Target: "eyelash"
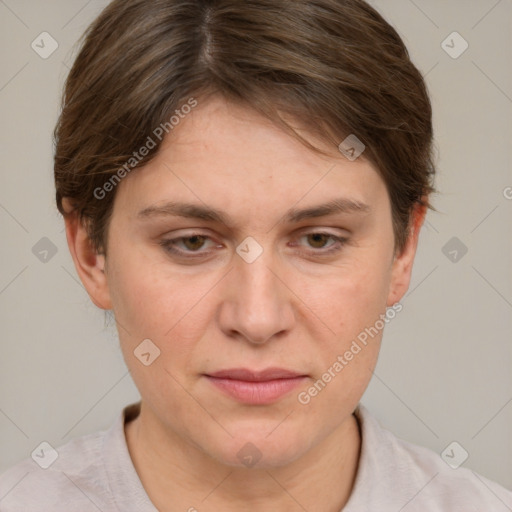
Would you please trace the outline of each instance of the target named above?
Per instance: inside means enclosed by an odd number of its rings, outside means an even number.
[[[191,235],[179,237],[172,239],[164,239],[159,242],[165,251],[171,254],[189,259],[198,258],[203,258],[210,255],[213,251],[205,251],[201,252],[195,251],[184,251],[175,249],[174,247],[178,242],[196,237],[200,237],[206,240],[211,240],[211,238],[200,233],[191,233]],[[313,235],[320,235],[328,237],[336,242],[330,246],[330,249],[324,250],[301,251],[302,254],[318,256],[328,256],[336,253],[342,250],[343,246],[347,244],[348,238],[334,235],[330,233],[319,231],[313,231],[301,235],[298,239]]]

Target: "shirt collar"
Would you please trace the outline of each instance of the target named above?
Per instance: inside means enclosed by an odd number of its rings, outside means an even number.
[[[110,485],[118,509],[123,512],[158,512],[148,496],[135,469],[127,447],[124,425],[138,416],[140,412],[141,401],[127,405],[119,415],[116,421],[107,432],[104,441],[104,462]],[[354,412],[361,435],[361,448],[356,475],[352,491],[348,501],[342,512],[360,512],[360,510],[369,510],[372,504],[373,485],[388,487],[378,461],[387,460],[392,456],[392,448],[379,434],[382,430],[377,421],[360,402]],[[371,490],[368,486],[368,482],[373,482]]]
[[[140,412],[141,401],[125,407],[106,434],[103,447],[104,453],[103,459],[113,497],[119,512],[158,512],[157,508],[153,505],[146,492],[134,467],[127,445],[124,427],[125,423],[137,417]]]

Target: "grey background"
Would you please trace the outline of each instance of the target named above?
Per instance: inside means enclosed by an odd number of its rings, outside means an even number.
[[[464,465],[512,489],[512,360],[511,335],[512,320],[511,231],[512,197],[511,155],[512,127],[512,0],[376,0],[372,2],[401,33],[417,66],[426,77],[433,101],[439,175],[436,183],[441,192],[433,201],[439,213],[430,213],[421,237],[412,283],[399,314],[386,329],[378,366],[363,401],[384,425],[403,438],[441,452],[455,440],[470,454]],[[1,153],[0,225],[2,237],[0,277],[1,346],[0,369],[0,472],[29,454],[44,440],[57,447],[71,438],[108,427],[123,406],[139,398],[121,356],[114,323],[91,303],[76,275],[65,241],[62,221],[54,205],[51,134],[58,115],[61,88],[75,51],[73,44],[107,1],[72,0],[0,0],[0,135]],[[60,46],[48,59],[42,59],[30,46],[42,31],[48,31]],[[440,45],[455,30],[470,44],[468,50],[455,60]],[[45,236],[58,250],[43,263],[31,250]],[[459,239],[444,249],[453,236]],[[469,251],[462,257],[462,243]]]

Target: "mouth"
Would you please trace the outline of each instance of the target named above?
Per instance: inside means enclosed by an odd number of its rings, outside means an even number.
[[[304,382],[308,377],[308,375],[280,368],[269,368],[262,371],[254,371],[242,368],[234,368],[203,375],[214,386],[225,394],[238,401],[243,403],[257,405],[264,405],[276,402]]]

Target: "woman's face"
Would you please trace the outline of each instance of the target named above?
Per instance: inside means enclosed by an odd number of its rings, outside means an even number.
[[[339,152],[328,158],[314,153],[253,112],[215,98],[196,107],[168,135],[158,156],[147,166],[131,173],[119,183],[108,235],[106,290],[117,321],[123,354],[151,419],[171,436],[225,464],[250,465],[258,460],[261,467],[281,466],[297,458],[329,436],[349,418],[367,386],[377,359],[386,309],[400,299],[408,284],[414,247],[395,258],[390,200],[382,178],[363,157],[351,162]],[[222,219],[204,212],[213,209]],[[324,205],[339,206],[329,213]]]

